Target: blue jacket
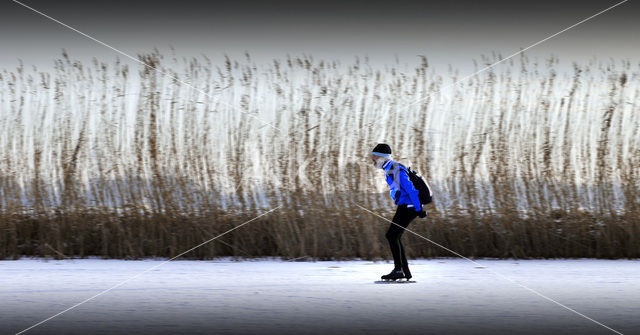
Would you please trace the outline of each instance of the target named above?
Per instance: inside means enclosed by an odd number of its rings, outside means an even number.
[[[419,198],[419,192],[413,185],[408,175],[408,172],[405,167],[396,162],[389,159],[382,166],[385,172],[386,180],[390,188],[390,195],[396,204],[397,205],[401,205],[405,204],[414,207],[416,211],[421,211],[421,204]]]

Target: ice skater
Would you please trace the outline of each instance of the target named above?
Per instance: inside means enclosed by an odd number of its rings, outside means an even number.
[[[395,214],[392,220],[395,224],[391,223],[385,236],[388,241],[394,260],[394,269],[388,274],[381,277],[384,280],[395,280],[403,278],[408,280],[412,277],[405,254],[401,239],[405,229],[415,217],[425,218],[427,214],[422,208],[420,193],[416,188],[410,178],[411,171],[401,164],[390,159],[391,149],[387,144],[381,143],[376,145],[371,154],[371,158],[375,167],[384,170],[386,180],[390,188],[390,196],[398,206]],[[430,202],[431,193],[427,188],[428,201],[422,201],[422,203],[426,203]]]

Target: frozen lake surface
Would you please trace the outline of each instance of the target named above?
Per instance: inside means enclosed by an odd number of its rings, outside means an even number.
[[[615,333],[490,272],[497,272],[551,298],[624,334],[640,334],[640,260],[478,260],[486,269],[463,259],[410,260],[416,284],[392,285],[373,284],[392,269],[391,263],[366,261],[290,262],[274,260],[254,260],[236,261],[222,259],[213,261],[172,261],[31,330],[26,334],[268,334],[322,334],[326,333],[403,334],[612,334]],[[90,259],[57,261],[53,260],[23,259],[16,261],[0,261],[0,334],[14,334],[77,303],[162,262],[158,260],[131,261]]]

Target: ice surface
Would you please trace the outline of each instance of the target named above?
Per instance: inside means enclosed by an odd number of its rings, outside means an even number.
[[[329,333],[394,334],[614,334],[608,330],[491,273],[487,269],[506,276],[568,306],[625,334],[640,334],[640,260],[478,260],[486,269],[461,259],[411,260],[415,285],[377,285],[373,282],[392,269],[391,263],[370,261],[290,262],[275,260],[255,260],[235,261],[224,259],[212,261],[172,261],[31,330],[27,334],[182,334],[191,333],[314,334]],[[23,259],[16,261],[0,261],[0,333],[15,333],[95,294],[162,262],[158,260],[133,261],[90,259],[60,261],[33,259]]]

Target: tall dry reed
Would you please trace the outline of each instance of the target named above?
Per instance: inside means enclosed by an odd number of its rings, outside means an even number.
[[[50,73],[23,68],[0,72],[0,258],[28,255],[67,257],[95,255],[120,258],[169,257],[198,244],[280,204],[283,208],[187,255],[194,258],[272,256],[317,258],[388,257],[383,234],[388,224],[354,206],[355,202],[391,218],[393,211],[382,176],[371,167],[366,155],[377,142],[388,142],[394,150],[394,158],[423,173],[437,194],[428,220],[412,223],[413,229],[443,245],[472,257],[638,257],[640,253],[640,159],[639,66],[628,61],[599,61],[565,66],[555,57],[536,61],[523,56],[453,85],[460,75],[452,71],[444,75],[431,68],[424,56],[416,68],[398,64],[377,69],[361,58],[348,65],[306,56],[274,60],[272,64],[256,64],[248,54],[243,60],[177,59],[154,52],[140,56],[140,60],[194,87],[140,65],[136,70],[121,62],[82,64],[64,53]],[[407,234],[411,257],[448,256],[447,252]],[[478,68],[500,59],[501,55],[482,56]]]

